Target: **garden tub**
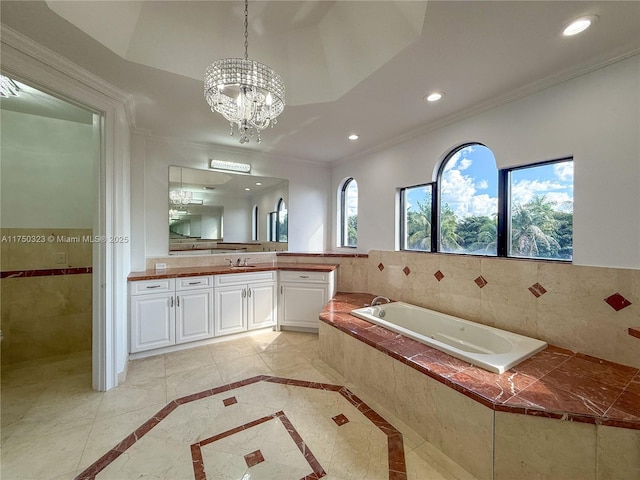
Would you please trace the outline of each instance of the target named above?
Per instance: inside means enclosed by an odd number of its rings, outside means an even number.
[[[391,303],[352,310],[351,314],[442,351],[452,356],[470,363],[494,373],[501,374],[547,347],[547,342],[466,320],[453,316],[402,302]]]

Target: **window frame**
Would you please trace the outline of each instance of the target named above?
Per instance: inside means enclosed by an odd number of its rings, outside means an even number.
[[[441,250],[440,239],[441,178],[445,167],[452,156],[460,150],[469,146],[479,145],[492,150],[481,142],[469,142],[460,145],[449,151],[440,164],[435,181],[399,188],[398,217],[400,223],[399,228],[399,251],[403,251],[423,253],[434,253],[458,255],[484,256],[494,258],[506,258],[522,260],[569,263],[573,263],[573,253],[571,259],[559,258],[540,258],[509,255],[509,243],[511,239],[511,214],[510,216],[511,194],[510,189],[511,185],[510,176],[513,171],[529,169],[559,163],[571,162],[575,165],[575,158],[571,155],[555,159],[542,161],[500,169],[496,166],[498,175],[497,184],[498,188],[497,207],[497,242],[496,255],[484,255],[473,253],[446,252]],[[419,250],[406,248],[406,211],[405,207],[406,199],[406,190],[424,186],[432,186],[431,235],[431,250]]]
[[[521,165],[510,167],[503,169],[499,169],[499,195],[498,202],[499,206],[498,225],[498,243],[499,257],[502,250],[502,257],[514,259],[555,262],[573,263],[573,252],[570,259],[540,257],[540,258],[533,257],[515,256],[510,254],[511,230],[511,173],[515,171],[535,168],[560,163],[572,162],[575,166],[573,155],[562,158],[531,163],[526,165]],[[572,239],[572,251],[573,249],[573,237]],[[502,216],[502,223],[500,220]]]
[[[430,182],[399,188],[400,206],[400,218],[399,239],[400,251],[417,252],[434,252],[434,239],[433,234],[434,226],[433,222],[434,216],[434,210],[436,206],[436,194],[435,194],[437,182]],[[407,210],[405,207],[406,203],[406,190],[414,189],[421,187],[431,187],[431,216],[430,241],[429,250],[426,250],[407,248],[406,224],[407,220],[406,216]]]
[[[358,188],[358,182],[353,177],[349,177],[342,183],[340,195],[340,233],[339,231],[340,238],[339,247],[344,248],[357,248],[357,229],[356,232],[356,244],[352,245],[348,244],[348,233],[346,226],[349,217],[347,214],[347,203],[346,201],[347,197],[346,192],[352,182],[355,182],[356,188]],[[356,213],[358,210],[359,204],[356,208]],[[359,197],[357,202],[359,203]]]

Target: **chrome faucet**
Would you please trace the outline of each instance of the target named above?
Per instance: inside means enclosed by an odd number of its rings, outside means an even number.
[[[392,301],[388,298],[383,296],[376,296],[371,302],[370,306],[375,306],[379,304],[380,302],[380,301],[384,300],[387,302],[385,303],[390,303]]]

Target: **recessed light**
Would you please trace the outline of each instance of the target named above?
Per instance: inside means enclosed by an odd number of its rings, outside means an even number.
[[[589,15],[575,19],[571,23],[567,25],[563,31],[563,36],[572,36],[580,33],[584,31],[591,26],[591,24],[599,18],[595,15]]]
[[[255,185],[257,186],[261,186],[262,184],[262,182],[256,182]]]
[[[248,187],[247,187],[243,190],[248,191],[252,190]]]
[[[425,101],[431,102],[435,102],[440,100],[444,95],[444,93],[440,92],[433,92],[423,97]]]
[[[359,137],[360,136],[356,134],[353,134],[349,135],[348,139],[351,140],[357,140]]]

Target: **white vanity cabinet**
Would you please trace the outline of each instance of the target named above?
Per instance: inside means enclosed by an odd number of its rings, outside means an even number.
[[[329,272],[309,271],[279,271],[280,288],[279,311],[279,327],[297,327],[319,329],[319,315],[323,308],[335,294],[335,282],[334,271]]]
[[[216,275],[214,283],[215,301],[215,336],[241,332],[275,325],[277,316],[276,271],[264,271],[245,273]]]
[[[137,281],[130,283],[130,352],[134,353],[214,337],[212,276],[202,276],[192,277]]]

